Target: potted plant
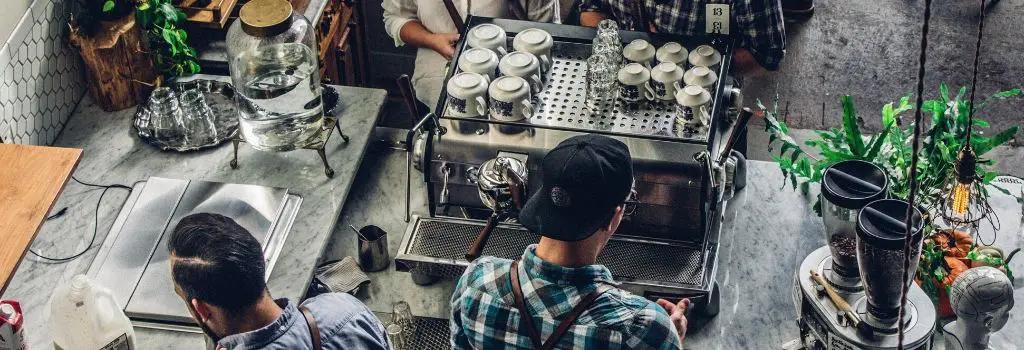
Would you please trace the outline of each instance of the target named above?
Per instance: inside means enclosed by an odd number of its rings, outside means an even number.
[[[87,82],[91,96],[104,110],[113,111],[131,107],[145,100],[154,86],[159,85],[162,79],[199,72],[195,50],[187,45],[185,32],[177,26],[184,21],[184,14],[172,6],[169,0],[89,0],[84,2],[82,11],[73,15],[70,22],[70,42],[77,50],[85,63]]]
[[[854,159],[871,162],[881,167],[890,180],[889,197],[905,199],[909,194],[909,177],[912,152],[913,124],[903,122],[903,113],[914,110],[909,95],[901,98],[898,104],[890,103],[883,106],[880,117],[883,128],[878,134],[862,134],[858,117],[851,96],[841,98],[843,109],[843,127],[817,132],[819,139],[804,142],[814,151],[807,151],[790,136],[788,126],[778,119],[777,96],[771,109],[759,103],[759,107],[764,111],[766,130],[769,134],[769,150],[777,153],[772,157],[779,164],[787,183],[805,194],[809,193],[809,184],[820,182],[823,169],[841,161]],[[976,116],[973,126],[968,126],[968,115],[971,109],[965,98],[967,88],[961,88],[956,96],[952,97],[946,85],[941,84],[939,99],[924,101],[922,108],[925,116],[931,115],[927,125],[923,125],[917,176],[919,187],[918,202],[922,208],[931,208],[942,194],[944,182],[954,167],[958,151],[962,148],[967,132],[972,132],[971,144],[979,157],[1012,139],[1018,132],[1017,126],[1005,129],[991,136],[982,135],[989,124]],[[969,234],[949,229],[941,229],[941,223],[932,221],[925,230],[933,233],[926,238],[917,274],[917,281],[938,306],[941,316],[952,316],[947,297],[949,287],[960,272],[972,267],[983,265],[999,268],[1013,279],[1007,263],[1013,253],[1006,257],[996,248],[977,245]],[[991,100],[1021,96],[1021,88],[997,92],[976,106],[975,113],[983,112]],[[988,184],[999,174],[990,170],[994,160],[978,161],[977,170],[983,184]],[[820,201],[813,206],[815,212],[820,215]],[[1005,193],[1009,192],[997,186],[991,186]],[[987,196],[987,187],[982,186],[983,194]]]

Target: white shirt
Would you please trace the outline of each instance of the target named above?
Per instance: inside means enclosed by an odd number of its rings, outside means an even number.
[[[455,33],[457,30],[444,5],[443,0],[383,0],[384,13],[383,18],[387,34],[393,38],[397,47],[405,44],[400,37],[400,30],[408,21],[417,20],[428,30],[433,33]],[[412,80],[418,99],[432,109],[436,106],[445,74],[448,61],[438,53],[428,48],[418,48]],[[451,0],[463,18],[467,18],[467,12],[476,16],[506,18],[510,16],[507,0]],[[558,0],[514,0],[524,4],[530,21],[560,23]]]

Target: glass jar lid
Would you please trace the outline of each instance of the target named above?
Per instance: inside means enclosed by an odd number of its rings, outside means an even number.
[[[249,35],[260,37],[269,37],[282,33],[288,29],[291,23],[292,7],[291,3],[286,0],[252,0],[241,7],[239,14],[239,19],[241,22],[241,28]]]

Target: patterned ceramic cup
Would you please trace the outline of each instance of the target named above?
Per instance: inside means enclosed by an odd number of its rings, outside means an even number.
[[[543,72],[547,72],[550,68],[552,63],[551,55],[551,51],[553,44],[553,38],[549,33],[543,30],[535,28],[530,28],[518,33],[513,40],[513,49],[517,51],[527,52],[536,56],[540,63]]]
[[[617,79],[619,83],[618,95],[619,99],[625,102],[635,103],[645,100],[652,100],[654,97],[653,91],[649,83],[650,77],[650,72],[643,66],[637,63],[630,63],[618,70]]]
[[[505,75],[496,79],[490,84],[488,91],[490,96],[489,114],[492,120],[507,121],[520,121],[529,119],[532,115],[532,109],[530,89],[528,82],[521,77]]]
[[[507,52],[507,40],[505,31],[497,25],[487,23],[478,25],[471,29],[467,34],[467,42],[470,47],[477,48],[484,48],[494,51],[500,57],[504,56]]]
[[[459,117],[478,117],[487,115],[487,104],[486,99],[488,87],[488,83],[485,77],[481,74],[470,72],[462,72],[453,76],[447,83],[447,94],[448,98],[447,109],[447,113],[452,116]]]
[[[459,69],[464,72],[471,72],[481,74],[487,79],[488,83],[496,78],[499,61],[498,55],[489,49],[475,48],[471,48],[462,53],[459,59],[458,64]]]
[[[655,98],[662,100],[670,101],[675,100],[675,93],[680,87],[679,83],[684,74],[682,69],[676,63],[670,62],[664,62],[654,67],[651,72],[651,79],[650,84],[652,88]]]

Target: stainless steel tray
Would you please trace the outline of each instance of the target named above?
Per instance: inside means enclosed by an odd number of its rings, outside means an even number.
[[[552,68],[547,74],[542,91],[533,97],[534,115],[528,120],[521,122],[507,122],[483,119],[463,118],[447,115],[447,94],[443,89],[434,113],[443,118],[464,121],[564,130],[679,142],[710,144],[717,138],[723,126],[728,124],[724,119],[727,107],[725,89],[731,79],[728,74],[733,50],[733,42],[727,38],[718,36],[690,37],[667,34],[619,31],[621,40],[625,43],[635,39],[644,39],[658,46],[670,41],[680,43],[690,51],[700,45],[712,45],[722,54],[723,60],[716,72],[720,78],[712,90],[711,125],[694,132],[677,128],[675,118],[675,104],[671,101],[655,100],[642,104],[639,109],[626,110],[616,101],[597,101],[596,108],[588,107],[586,75],[587,71],[586,61],[592,50],[591,42],[596,32],[593,28],[471,16],[466,25],[466,30],[479,24],[490,23],[503,28],[507,34],[509,48],[515,34],[527,28],[540,28],[550,33],[554,41],[552,49]],[[451,62],[457,62],[459,57],[469,46],[461,39],[456,46],[456,53]],[[460,71],[456,67],[450,69],[446,80]]]
[[[139,105],[132,122],[134,128],[140,139],[164,151],[190,152],[215,147],[233,138],[238,133],[238,115],[233,102],[234,90],[230,83],[213,80],[198,79],[186,82],[171,83],[169,87],[177,93],[195,88],[203,92],[205,100],[213,112],[213,118],[218,137],[211,144],[192,146],[183,144],[184,139],[170,140],[159,140],[150,135],[146,126],[152,113],[148,106],[148,102]]]

